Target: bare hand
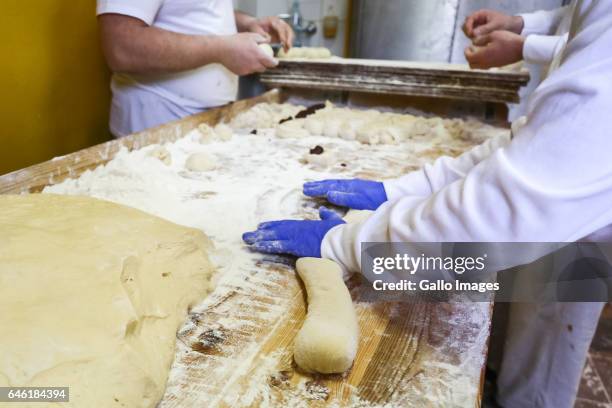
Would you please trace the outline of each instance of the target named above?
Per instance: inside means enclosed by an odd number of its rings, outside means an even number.
[[[282,43],[285,51],[288,51],[292,46],[294,38],[294,33],[291,27],[283,20],[277,17],[273,16],[271,17],[267,17],[255,20],[248,28],[248,31],[262,35],[267,39],[267,42]]]
[[[483,9],[474,13],[467,17],[463,26],[463,31],[468,38],[474,38],[489,34],[497,30],[508,31],[519,35],[523,30],[524,24],[523,18],[519,16],[510,16],[493,10]]]
[[[473,45],[465,49],[465,56],[469,63],[471,68],[476,69],[486,69],[494,67],[499,67],[511,64],[523,60],[524,37],[508,31],[494,31],[493,33],[474,38]]]
[[[240,33],[235,35],[220,37],[221,45],[219,52],[219,61],[228,69],[234,73],[241,76],[259,72],[263,72],[268,68],[272,68],[277,66],[278,62],[264,53],[257,44],[261,43],[265,43],[267,39],[260,34],[252,33]]]

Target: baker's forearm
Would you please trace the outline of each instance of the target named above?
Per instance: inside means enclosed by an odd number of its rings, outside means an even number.
[[[196,36],[180,34],[149,26],[136,18],[113,14],[107,14],[99,17],[103,49],[110,68],[115,72],[135,74],[158,74],[179,72],[196,68],[219,61],[220,38],[213,36]]]
[[[258,20],[256,18],[245,13],[237,10],[233,13],[235,14],[235,19],[237,28],[239,32],[245,32],[250,31],[250,27]]]

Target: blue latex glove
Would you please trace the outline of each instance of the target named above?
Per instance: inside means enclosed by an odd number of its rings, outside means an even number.
[[[334,227],[341,224],[345,223],[340,216],[325,207],[321,207],[319,213],[321,220],[317,221],[312,220],[298,221],[289,220],[268,222],[260,224],[256,231],[243,234],[243,241],[253,249],[259,252],[271,254],[289,254],[301,257],[321,257],[321,244],[326,233]]]
[[[312,197],[324,197],[331,203],[340,206],[358,210],[375,210],[388,200],[383,183],[379,182],[359,179],[351,180],[328,180],[305,183],[303,190],[305,195]]]

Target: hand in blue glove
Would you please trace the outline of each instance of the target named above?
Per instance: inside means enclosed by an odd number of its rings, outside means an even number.
[[[256,231],[243,234],[243,239],[245,243],[251,246],[251,248],[259,252],[271,254],[289,254],[301,257],[321,257],[321,244],[325,235],[334,227],[344,223],[341,217],[331,210],[321,207],[319,213],[321,220],[317,221],[312,220],[298,221],[289,220],[268,222],[260,224]]]
[[[326,180],[306,183],[303,190],[305,195],[313,197],[324,197],[331,203],[336,205],[358,210],[375,210],[388,200],[383,183],[379,182],[357,179],[351,180]]]

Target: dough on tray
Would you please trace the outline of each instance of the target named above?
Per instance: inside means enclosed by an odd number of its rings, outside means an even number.
[[[17,196],[0,196],[0,323],[0,386],[70,387],[70,403],[60,405],[70,407],[155,407],[162,398],[175,352],[176,333],[185,320],[189,308],[208,295],[213,268],[207,256],[211,244],[202,232],[174,224],[131,208],[91,198],[42,194]],[[38,403],[37,408],[59,405]]]
[[[228,124],[234,129],[244,129],[248,130],[259,129],[274,128],[281,120],[294,117],[306,107],[285,103],[281,104],[275,103],[259,103],[248,110],[240,113]]]
[[[305,58],[306,59],[328,59],[332,57],[332,54],[330,50],[324,47],[293,47],[286,53],[282,48],[278,54],[279,59]]]
[[[348,370],[352,365],[357,352],[359,331],[357,318],[350,294],[343,280],[341,268],[334,262],[329,260],[316,258],[302,258],[297,261],[296,267],[299,275],[305,285],[308,297],[308,311],[305,321],[296,338],[294,348],[294,359],[298,366],[305,371],[327,374],[342,373]]]
[[[304,118],[295,119],[296,115],[306,108],[288,103],[280,104],[261,103],[238,115],[231,123],[232,129],[246,129],[250,132],[255,129],[266,129],[275,128],[277,136],[283,138],[301,138],[310,136],[323,136],[331,138],[339,138],[350,141],[355,140],[363,144],[378,145],[399,144],[405,142],[426,140],[435,143],[459,139],[467,140],[480,139],[484,142],[490,133],[491,127],[480,122],[472,120],[448,119],[437,117],[426,117],[400,113],[384,112],[372,109],[363,110],[336,106],[328,101],[323,109],[320,109]],[[292,121],[283,121],[291,117]]]

